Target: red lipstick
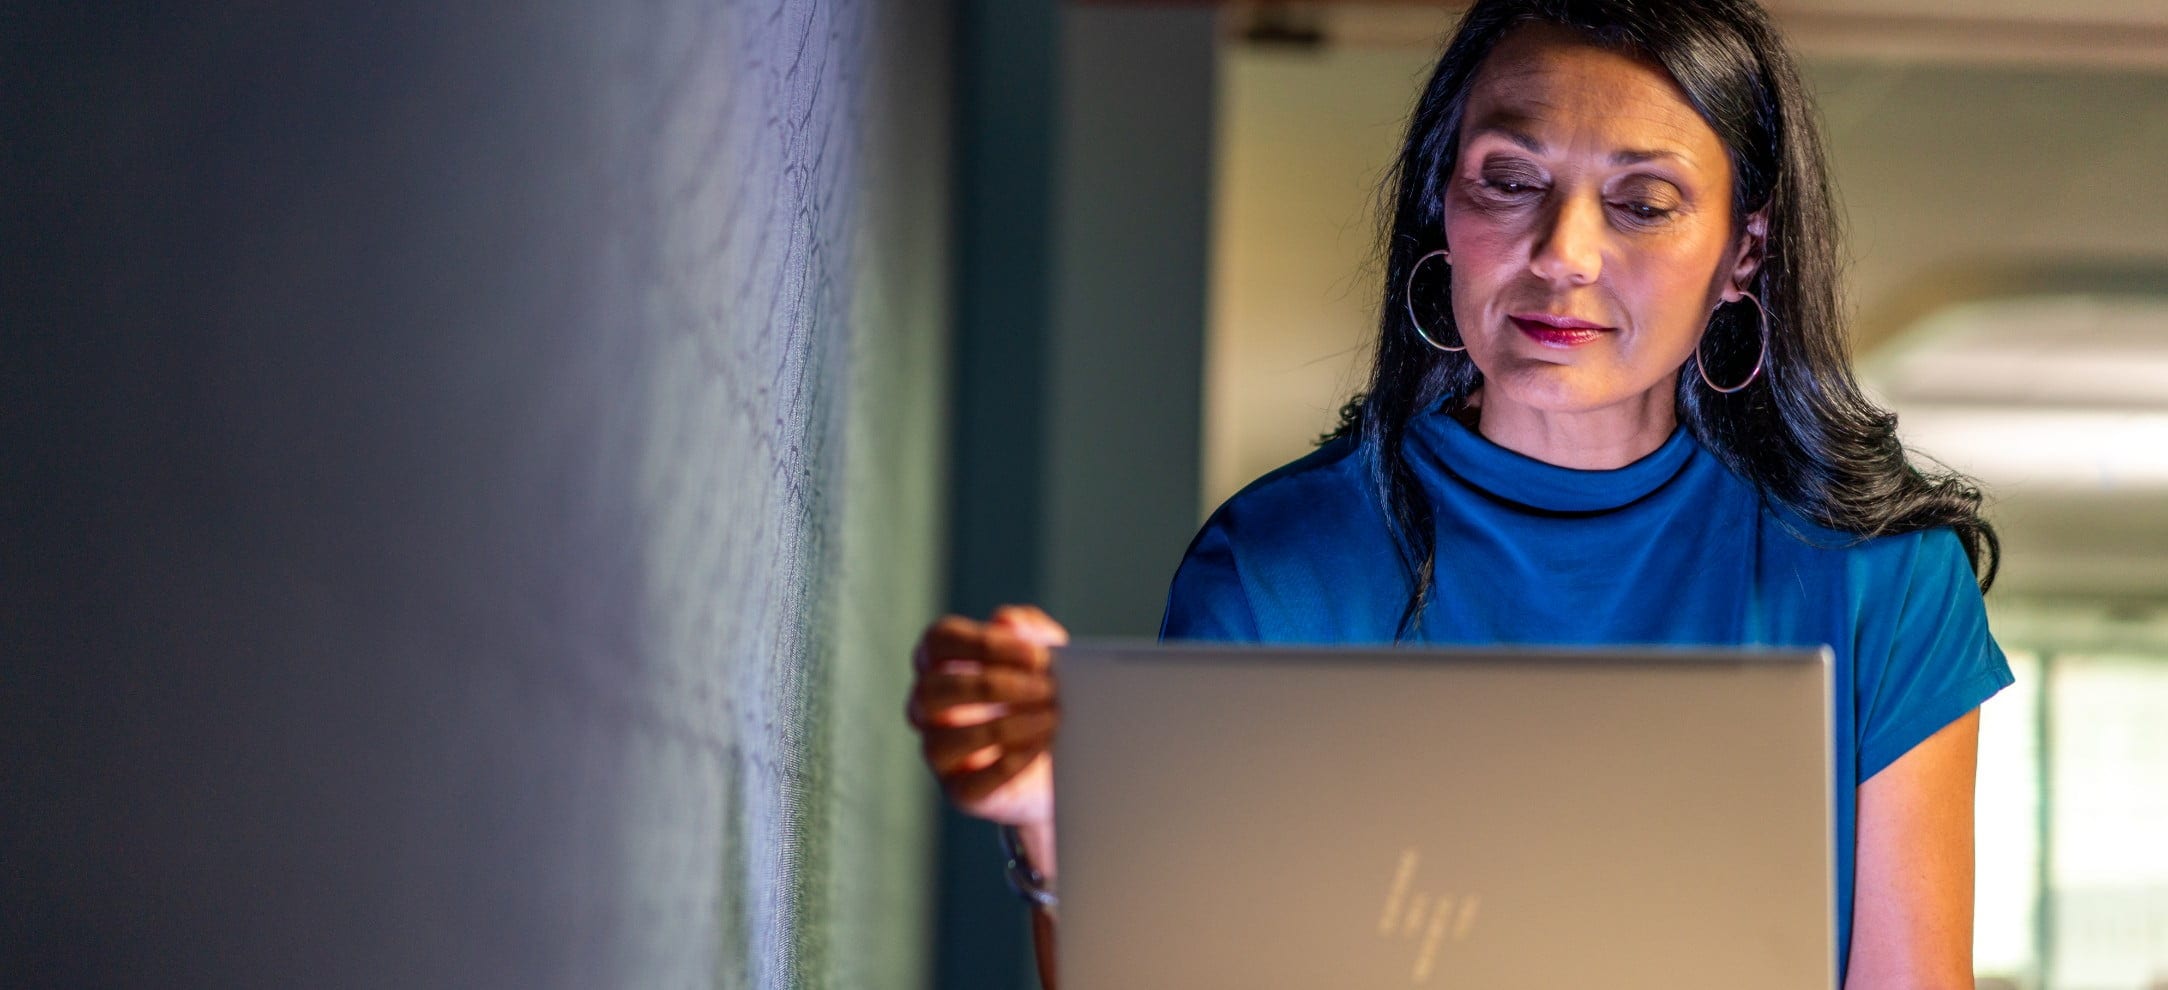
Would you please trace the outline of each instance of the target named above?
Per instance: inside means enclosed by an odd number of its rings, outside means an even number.
[[[1567,348],[1586,344],[1614,328],[1573,317],[1539,313],[1509,314],[1508,319],[1527,336],[1546,346]]]

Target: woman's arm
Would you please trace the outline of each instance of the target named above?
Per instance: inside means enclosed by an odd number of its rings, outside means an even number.
[[[1031,909],[1031,916],[1036,964],[1041,983],[1041,990],[1058,990],[1056,955],[1056,923],[1054,915],[1046,908],[1034,905]]]
[[[1936,990],[1973,987],[1972,938],[1974,895],[1974,794],[1979,732],[1978,708],[1945,726],[1859,786],[1852,941],[1845,990]]]

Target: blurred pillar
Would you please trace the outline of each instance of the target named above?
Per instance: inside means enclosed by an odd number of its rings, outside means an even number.
[[[1066,6],[1053,0],[967,0],[960,11],[957,56],[957,357],[951,608],[972,615],[1013,600],[1040,602],[1080,636],[1149,636],[1155,633],[1169,577],[1197,523],[1214,57],[1212,10]],[[948,812],[943,829],[943,896],[937,986],[962,988],[1030,985],[1025,912],[1003,885],[989,826]]]

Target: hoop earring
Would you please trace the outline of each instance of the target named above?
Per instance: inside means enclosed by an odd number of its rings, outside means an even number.
[[[1731,394],[1742,390],[1755,381],[1762,371],[1768,354],[1769,342],[1768,314],[1765,306],[1754,294],[1742,291],[1742,295],[1755,304],[1759,317],[1760,348],[1755,365],[1746,378],[1736,385],[1728,387],[1719,386],[1709,377],[1705,362],[1701,356],[1701,342],[1697,342],[1695,357],[1697,368],[1704,383],[1712,390],[1721,394]],[[1707,335],[1705,330],[1704,341]]]
[[[1424,330],[1412,307],[1413,295],[1413,277],[1425,261],[1434,256],[1447,256],[1450,265],[1448,250],[1438,249],[1424,255],[1412,266],[1408,274],[1404,295],[1404,302],[1414,331],[1422,341],[1434,349],[1444,352],[1462,352],[1466,350],[1465,344],[1455,347],[1450,347],[1440,344]]]

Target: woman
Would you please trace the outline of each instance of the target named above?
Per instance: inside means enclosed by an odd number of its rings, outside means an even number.
[[[1392,180],[1381,329],[1370,386],[1317,451],[1254,482],[1212,515],[1176,571],[1162,637],[1301,642],[1831,644],[1837,657],[1838,927],[1847,987],[1971,986],[1972,798],[1979,704],[2012,680],[1985,623],[1981,594],[1995,572],[1996,544],[1973,486],[1909,466],[1889,415],[1863,399],[1850,369],[1839,315],[1834,213],[1805,89],[1762,12],[1747,0],[1479,0],[1465,16],[1417,104]],[[1049,741],[1057,721],[1045,647],[1064,641],[1062,627],[1036,608],[1003,608],[984,624],[948,616],[920,641],[910,716],[949,795],[965,811],[1016,827],[1040,872],[1053,875]],[[1042,971],[1051,957],[1052,920],[1038,913]]]

